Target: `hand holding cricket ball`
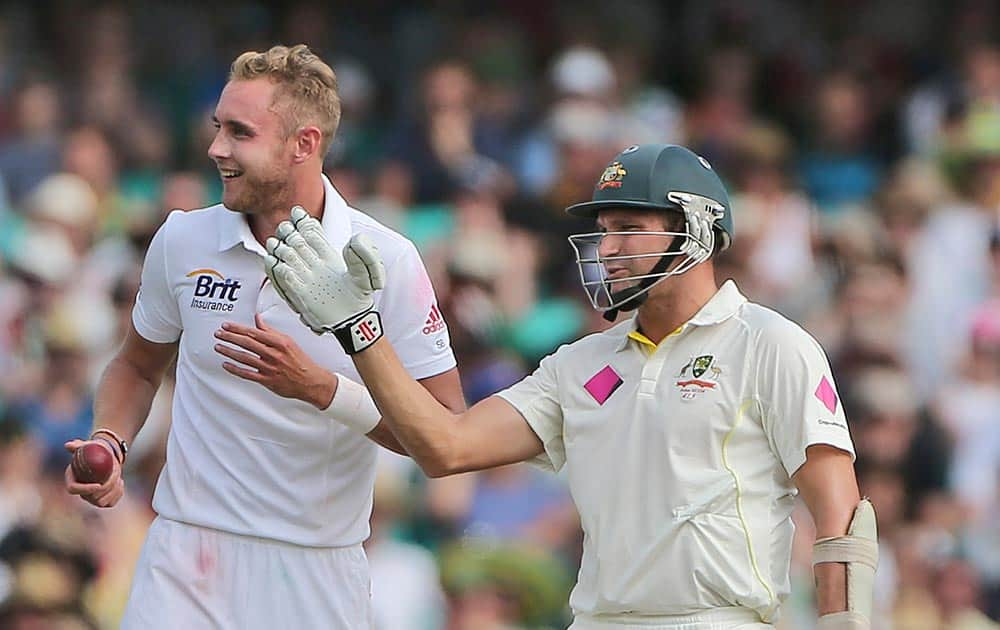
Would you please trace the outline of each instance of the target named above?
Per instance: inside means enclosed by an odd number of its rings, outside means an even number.
[[[120,457],[109,441],[99,438],[88,440],[73,440],[66,443],[65,447],[73,456],[65,472],[65,480],[67,491],[71,494],[75,494],[97,507],[112,507],[120,500],[124,493],[124,484],[121,474],[121,464]]]

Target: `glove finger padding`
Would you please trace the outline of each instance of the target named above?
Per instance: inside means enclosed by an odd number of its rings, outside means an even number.
[[[307,211],[300,205],[296,205],[292,207],[290,214],[290,220],[296,230],[301,230],[302,228],[310,223],[314,223],[319,226],[319,221],[307,213]]]
[[[382,289],[385,285],[385,268],[377,247],[365,234],[357,234],[352,237],[344,249],[344,259],[351,277],[360,286],[371,290]]]
[[[306,276],[308,272],[307,262],[302,258],[298,252],[287,243],[279,241],[272,251],[270,250],[275,258],[292,268],[299,276]]]
[[[313,247],[306,241],[298,230],[291,222],[283,221],[277,228],[276,233],[280,240],[291,249],[302,262],[302,268],[315,268],[323,264],[323,262]],[[297,265],[286,257],[289,255],[283,251],[275,255],[283,260],[297,267]]]
[[[268,279],[280,297],[295,311],[299,312],[295,305],[283,289],[274,274],[274,269],[280,262],[275,256],[268,254],[265,258],[265,272]]]
[[[277,292],[295,312],[303,314],[306,310],[298,298],[298,294],[305,291],[305,285],[295,273],[293,269],[283,262],[271,256],[267,256],[265,268]]]
[[[297,231],[304,239],[307,244],[315,251],[319,258],[325,261],[336,261],[339,257],[335,249],[330,246],[320,222],[310,216],[303,217],[296,221],[295,217],[298,213],[293,211],[293,222]]]
[[[293,223],[287,220],[279,223],[275,232],[275,236],[280,240],[285,240],[288,236],[296,231],[296,229]]]
[[[305,272],[304,265],[292,249],[274,237],[269,237],[264,245],[268,253],[265,257],[265,272],[280,297],[297,313],[302,313],[302,306],[287,290],[287,286],[282,283],[287,281],[280,278],[275,272],[280,266],[286,270],[281,272],[282,277],[296,270],[277,255],[281,253],[294,259],[299,267],[299,272]]]
[[[332,331],[348,353],[357,352],[369,346],[382,336],[380,318],[374,310],[372,291],[385,285],[385,272],[375,246],[363,239],[352,241],[345,253],[330,246],[319,222],[308,216],[301,207],[292,209],[292,221],[283,221],[276,230],[277,238],[268,240],[266,244],[268,255],[265,262],[265,270],[279,294],[300,316],[303,322],[315,332]],[[344,254],[351,256],[352,268],[348,269]]]

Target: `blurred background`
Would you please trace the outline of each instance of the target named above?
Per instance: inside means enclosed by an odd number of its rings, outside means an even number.
[[[63,492],[64,440],[88,434],[95,382],[127,325],[144,248],[167,212],[218,203],[221,185],[206,152],[213,131],[209,117],[235,55],[279,43],[307,43],[336,69],[345,113],[326,169],[347,200],[416,241],[431,273],[450,328],[469,404],[517,381],[558,345],[606,326],[585,302],[565,235],[592,227],[562,213],[567,204],[586,199],[608,159],[633,142],[679,142],[708,157],[733,192],[736,245],[718,264],[720,279],[734,277],[746,295],[797,320],[819,339],[830,355],[857,447],[859,482],[879,513],[881,537],[874,629],[988,630],[1000,616],[1000,26],[1000,4],[986,0],[831,0],[805,3],[782,0],[543,0],[328,3],[85,3],[68,1],[0,4],[0,628],[114,628],[123,610],[169,428],[169,378],[129,459],[127,497],[113,510],[98,511]],[[563,480],[523,465],[429,482],[409,461],[383,452],[369,549],[378,630],[534,630],[567,626],[566,599],[578,566],[582,534]],[[814,627],[809,514],[799,509],[792,595],[784,608],[783,629]]]

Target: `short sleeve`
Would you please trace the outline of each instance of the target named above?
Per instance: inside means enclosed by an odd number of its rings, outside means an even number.
[[[443,373],[456,366],[446,323],[438,306],[436,296],[426,269],[414,245],[409,241],[405,241],[400,253],[387,268],[386,288],[378,294],[378,304],[386,334],[407,371],[416,379],[423,379]]]
[[[810,446],[820,444],[830,445],[854,455],[854,449],[846,418],[827,357],[817,341],[795,324],[785,320],[779,330],[764,331],[758,350],[757,381],[758,397],[763,407],[763,426],[774,451],[781,461],[790,478],[806,460],[806,449]]]
[[[542,360],[538,368],[530,375],[518,383],[496,394],[517,409],[543,444],[545,451],[529,462],[549,470],[558,471],[565,465],[566,455],[563,434],[563,412],[559,401],[556,368],[557,356],[548,356]]]
[[[182,330],[182,324],[178,304],[171,285],[167,261],[167,239],[170,221],[169,217],[156,232],[147,250],[141,276],[141,281],[132,313],[132,320],[136,330],[143,338],[155,343],[172,343],[180,337]]]

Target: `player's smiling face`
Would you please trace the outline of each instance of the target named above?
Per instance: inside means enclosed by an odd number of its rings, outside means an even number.
[[[287,189],[295,135],[289,136],[281,116],[283,106],[274,102],[276,86],[264,77],[259,79],[230,81],[223,90],[213,117],[217,132],[207,154],[216,164],[223,183],[223,203],[228,209],[250,214],[268,211],[284,204],[283,196]]]

